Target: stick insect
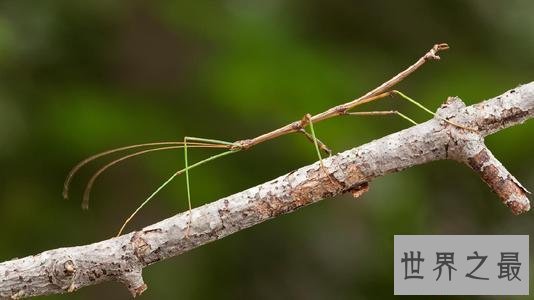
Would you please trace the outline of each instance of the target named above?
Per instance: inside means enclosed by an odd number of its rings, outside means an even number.
[[[189,227],[191,223],[191,212],[192,208],[191,199],[190,178],[189,174],[190,170],[225,156],[249,149],[264,142],[292,133],[301,133],[313,144],[322,169],[331,178],[329,173],[324,169],[322,152],[329,156],[333,153],[327,146],[316,137],[314,124],[324,120],[339,116],[380,116],[395,115],[413,124],[417,124],[414,120],[396,110],[384,111],[362,111],[356,112],[350,111],[361,105],[395,95],[417,106],[434,117],[436,114],[419,102],[392,88],[393,87],[419,68],[426,62],[430,60],[439,60],[438,52],[449,49],[447,44],[435,44],[425,55],[418,59],[415,63],[374,89],[362,96],[351,101],[334,107],[315,115],[306,114],[302,119],[251,139],[240,140],[233,142],[187,136],[181,141],[160,142],[139,144],[113,149],[91,156],[75,165],[68,175],[64,184],[63,196],[66,200],[69,195],[69,189],[72,179],[81,168],[90,162],[108,155],[136,149],[136,152],[125,155],[108,163],[96,171],[86,185],[83,196],[82,208],[87,209],[89,204],[90,193],[95,181],[104,171],[121,162],[131,158],[152,152],[177,149],[183,149],[185,164],[183,168],[175,172],[146,198],[125,221],[118,232],[117,236],[121,235],[129,222],[138,214],[140,210],[174,179],[178,176],[185,173],[187,200],[189,215]],[[189,148],[212,148],[225,150],[202,160],[189,165],[188,152]],[[442,118],[440,119],[456,127],[468,130],[475,130]],[[309,133],[305,128],[309,126]]]

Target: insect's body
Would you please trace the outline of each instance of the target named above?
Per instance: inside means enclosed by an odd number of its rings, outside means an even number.
[[[315,136],[314,124],[333,117],[345,115],[360,116],[364,115],[373,116],[396,115],[414,124],[418,123],[398,111],[350,112],[356,107],[392,95],[398,95],[402,98],[414,104],[434,116],[436,115],[420,103],[397,91],[390,89],[396,84],[413,72],[427,61],[440,59],[436,52],[448,49],[448,44],[437,44],[414,64],[373,90],[358,98],[315,115],[306,114],[302,119],[254,138],[230,142],[218,140],[193,137],[184,137],[183,142],[164,142],[133,145],[110,150],[87,158],[74,167],[69,174],[64,186],[63,196],[68,199],[68,192],[71,179],[82,166],[96,159],[109,154],[146,147],[156,147],[135,152],[116,159],[98,170],[90,179],[85,190],[82,204],[82,208],[88,208],[89,197],[91,189],[96,179],[108,168],[124,160],[150,152],[184,148],[184,155],[185,167],[173,174],[150,195],[125,221],[118,233],[119,236],[131,219],[160,191],[178,175],[185,173],[189,212],[192,208],[189,178],[189,170],[224,156],[246,150],[266,141],[291,133],[302,133],[313,143],[322,169],[325,170],[322,161],[321,150],[331,156],[331,150]],[[190,165],[188,161],[188,148],[216,148],[225,149],[225,151]],[[472,129],[442,118],[442,120],[452,125],[468,130]],[[306,127],[310,127],[310,132],[306,132]]]

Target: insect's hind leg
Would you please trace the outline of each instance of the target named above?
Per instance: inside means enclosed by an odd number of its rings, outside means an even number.
[[[184,173],[190,169],[200,166],[206,163],[236,152],[238,151],[238,148],[235,148],[236,144],[220,141],[203,139],[197,138],[192,139],[198,140],[202,140],[206,141],[201,143],[195,142],[188,142],[184,143],[191,147],[200,148],[223,148],[228,150],[214,155],[213,155],[205,159],[190,165],[186,162],[187,166],[186,168],[179,170],[174,173],[169,177],[139,205],[131,215],[124,221],[122,226],[116,236],[120,236],[127,225],[148,202],[152,199],[165,187],[177,176]],[[185,138],[186,140],[190,140],[189,138]],[[184,144],[182,141],[182,145]]]
[[[188,151],[188,142],[198,142],[216,145],[228,146],[228,148],[232,147],[236,144],[233,143],[219,140],[209,139],[194,137],[185,136],[183,140],[184,157],[186,185],[187,197],[188,208],[189,218],[186,233],[186,237],[190,236],[189,235],[190,229],[192,221],[192,208],[190,186],[189,172]]]
[[[191,197],[190,188],[189,173],[188,154],[188,150],[187,143],[189,139],[186,135],[183,140],[184,144],[184,159],[186,184],[187,198],[188,206],[189,218],[187,226],[186,235],[188,238],[192,219],[192,210]]]

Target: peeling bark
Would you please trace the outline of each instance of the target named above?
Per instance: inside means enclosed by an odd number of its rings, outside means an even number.
[[[189,212],[184,212],[149,226],[141,230],[89,245],[51,250],[32,256],[0,263],[0,298],[14,299],[40,295],[71,292],[83,287],[111,280],[123,282],[135,297],[147,289],[141,274],[143,268],[158,261],[175,256],[259,223],[321,200],[349,192],[356,198],[368,191],[368,184],[372,179],[431,161],[450,159],[464,163],[474,170],[516,215],[530,210],[528,192],[504,167],[491,153],[484,144],[484,137],[508,127],[519,124],[534,116],[534,82],[509,91],[500,96],[468,107],[457,97],[451,97],[439,109],[436,117],[428,121],[344,152],[323,160],[324,170],[317,162],[265,183],[192,210],[191,225],[188,232]],[[449,120],[477,130],[472,131],[453,126],[442,119]]]

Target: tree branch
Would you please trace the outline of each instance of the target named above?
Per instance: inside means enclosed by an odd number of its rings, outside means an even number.
[[[112,280],[123,282],[134,296],[141,294],[146,288],[141,275],[143,268],[158,261],[172,257],[270,219],[324,199],[350,192],[356,197],[366,192],[370,181],[375,178],[414,166],[438,160],[451,159],[464,163],[474,170],[516,215],[530,210],[528,192],[502,165],[491,153],[484,144],[484,137],[508,127],[519,124],[534,116],[534,82],[509,91],[498,97],[467,107],[459,98],[451,97],[438,110],[436,117],[426,122],[373,141],[323,160],[324,170],[317,162],[257,186],[192,210],[192,222],[187,236],[189,212],[182,213],[149,226],[141,230],[89,245],[51,250],[32,256],[0,263],[0,298],[20,298],[41,295],[71,292],[86,286]],[[475,132],[446,123],[444,119],[479,130]]]

